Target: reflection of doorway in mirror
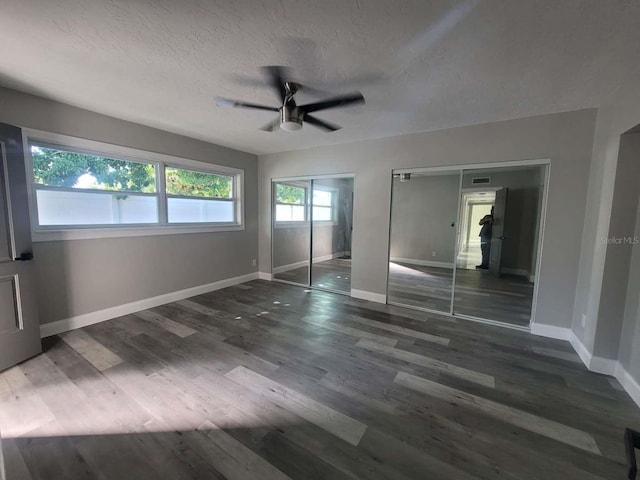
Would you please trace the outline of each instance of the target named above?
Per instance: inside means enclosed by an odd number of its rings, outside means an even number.
[[[495,198],[495,189],[488,191],[463,191],[462,196],[460,218],[461,219],[457,261],[457,268],[462,269],[473,269],[482,262],[482,257],[479,233],[481,228],[479,224],[480,220],[486,215],[490,214]]]

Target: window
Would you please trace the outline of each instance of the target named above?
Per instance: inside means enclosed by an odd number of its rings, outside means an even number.
[[[235,212],[233,197],[233,176],[228,176],[182,169],[174,167],[165,167],[165,179],[168,207],[168,223],[234,222]]]
[[[158,216],[156,180],[156,165],[109,158],[85,153],[75,152],[59,147],[31,143],[31,152],[35,186],[38,221],[38,226],[67,226],[133,224],[156,224],[159,220]]]
[[[275,193],[276,199],[275,212],[276,222],[306,222],[307,188],[279,183],[275,183]]]
[[[308,221],[307,216],[307,208],[309,200],[309,187],[290,184],[275,183],[275,194],[276,198],[275,213],[276,222],[283,223],[291,222],[296,223],[303,223]],[[313,210],[313,222],[326,222],[335,223],[336,219],[336,212],[335,208],[336,202],[337,190],[329,187],[313,187],[313,194],[312,202]]]
[[[316,187],[313,191],[313,222],[335,222],[335,202],[334,198],[336,194],[336,190],[321,190]]]
[[[38,232],[56,232],[93,229],[115,229],[130,228],[157,229],[147,233],[135,231],[133,235],[164,233],[179,233],[182,227],[197,231],[225,230],[242,228],[241,190],[242,178],[241,170],[103,144],[36,131],[44,140],[28,139],[32,175],[34,240],[58,239],[55,235],[38,237]],[[59,238],[87,238],[118,235],[104,233],[92,235],[64,235]]]

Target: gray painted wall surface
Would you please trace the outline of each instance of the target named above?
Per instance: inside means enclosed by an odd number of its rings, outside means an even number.
[[[245,231],[230,232],[45,242],[34,244],[35,266],[38,281],[40,321],[46,323],[253,272],[252,259],[258,259],[257,230],[257,156],[131,123],[0,87],[0,122],[66,135],[244,169],[245,173]]]
[[[392,169],[445,165],[456,165],[548,157],[552,163],[549,186],[548,211],[545,227],[537,317],[538,323],[567,327],[571,324],[579,259],[579,248],[583,227],[591,149],[596,110],[590,109],[579,111],[534,117],[439,131],[407,135],[313,149],[261,156],[259,161],[260,215],[260,270],[267,272],[271,270],[270,239],[271,212],[269,207],[271,178],[336,173],[355,173],[355,185],[352,288],[382,294],[386,291],[390,201]]]
[[[594,345],[593,354],[597,356],[607,355],[618,350],[627,293],[627,283],[631,281],[629,274],[633,245],[629,243],[615,243],[616,239],[632,239],[635,233],[638,199],[640,195],[640,134],[628,134],[621,137],[616,173],[615,187],[612,205],[612,211],[607,238],[614,241],[607,246],[599,307],[599,318],[608,318],[607,322],[600,322],[597,327],[598,342]]]
[[[611,218],[618,214],[612,209],[621,135],[640,123],[640,86],[637,82],[612,92],[613,96],[598,109],[595,129],[586,208],[585,224],[580,245],[580,262],[572,328],[573,332],[589,352],[598,351],[600,356],[611,359],[618,359],[618,342],[609,335],[596,338],[598,330],[609,328],[611,317],[605,314],[599,317],[601,295],[604,277],[605,263],[608,247],[601,239],[608,237]],[[585,329],[581,324],[583,314],[587,315]]]
[[[629,267],[628,285],[624,292],[626,295],[626,301],[624,305],[624,312],[623,323],[621,331],[619,353],[618,359],[620,363],[636,380],[640,379],[640,245],[633,245],[631,248],[631,255]],[[634,236],[640,238],[640,204],[636,202],[636,214]]]

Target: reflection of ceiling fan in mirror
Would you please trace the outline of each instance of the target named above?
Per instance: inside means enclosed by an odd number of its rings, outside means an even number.
[[[275,90],[282,105],[278,107],[273,107],[224,98],[216,97],[216,105],[221,106],[229,106],[271,111],[279,113],[279,117],[263,126],[261,130],[273,132],[279,127],[286,131],[295,131],[301,129],[304,122],[308,123],[329,132],[340,129],[340,126],[321,120],[309,114],[314,112],[364,103],[364,97],[358,92],[330,98],[320,102],[297,106],[294,96],[297,92],[306,89],[302,84],[285,79],[290,76],[289,71],[286,67],[274,66],[263,67],[269,85]]]

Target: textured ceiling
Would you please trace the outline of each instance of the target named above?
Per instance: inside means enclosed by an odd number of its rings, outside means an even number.
[[[467,1],[385,0],[179,0],[0,0],[0,84],[105,114],[255,153],[267,153],[598,106],[625,82],[638,81],[640,42],[640,1],[604,0],[502,0]],[[276,106],[275,94],[257,83],[262,65],[292,66],[300,81],[338,94],[360,89],[368,102],[359,107],[317,113],[317,117],[345,126],[342,130],[329,134],[308,125],[301,131],[268,133],[257,129],[273,117],[270,112],[215,107],[213,96],[223,96]],[[307,95],[299,103],[318,99]]]

